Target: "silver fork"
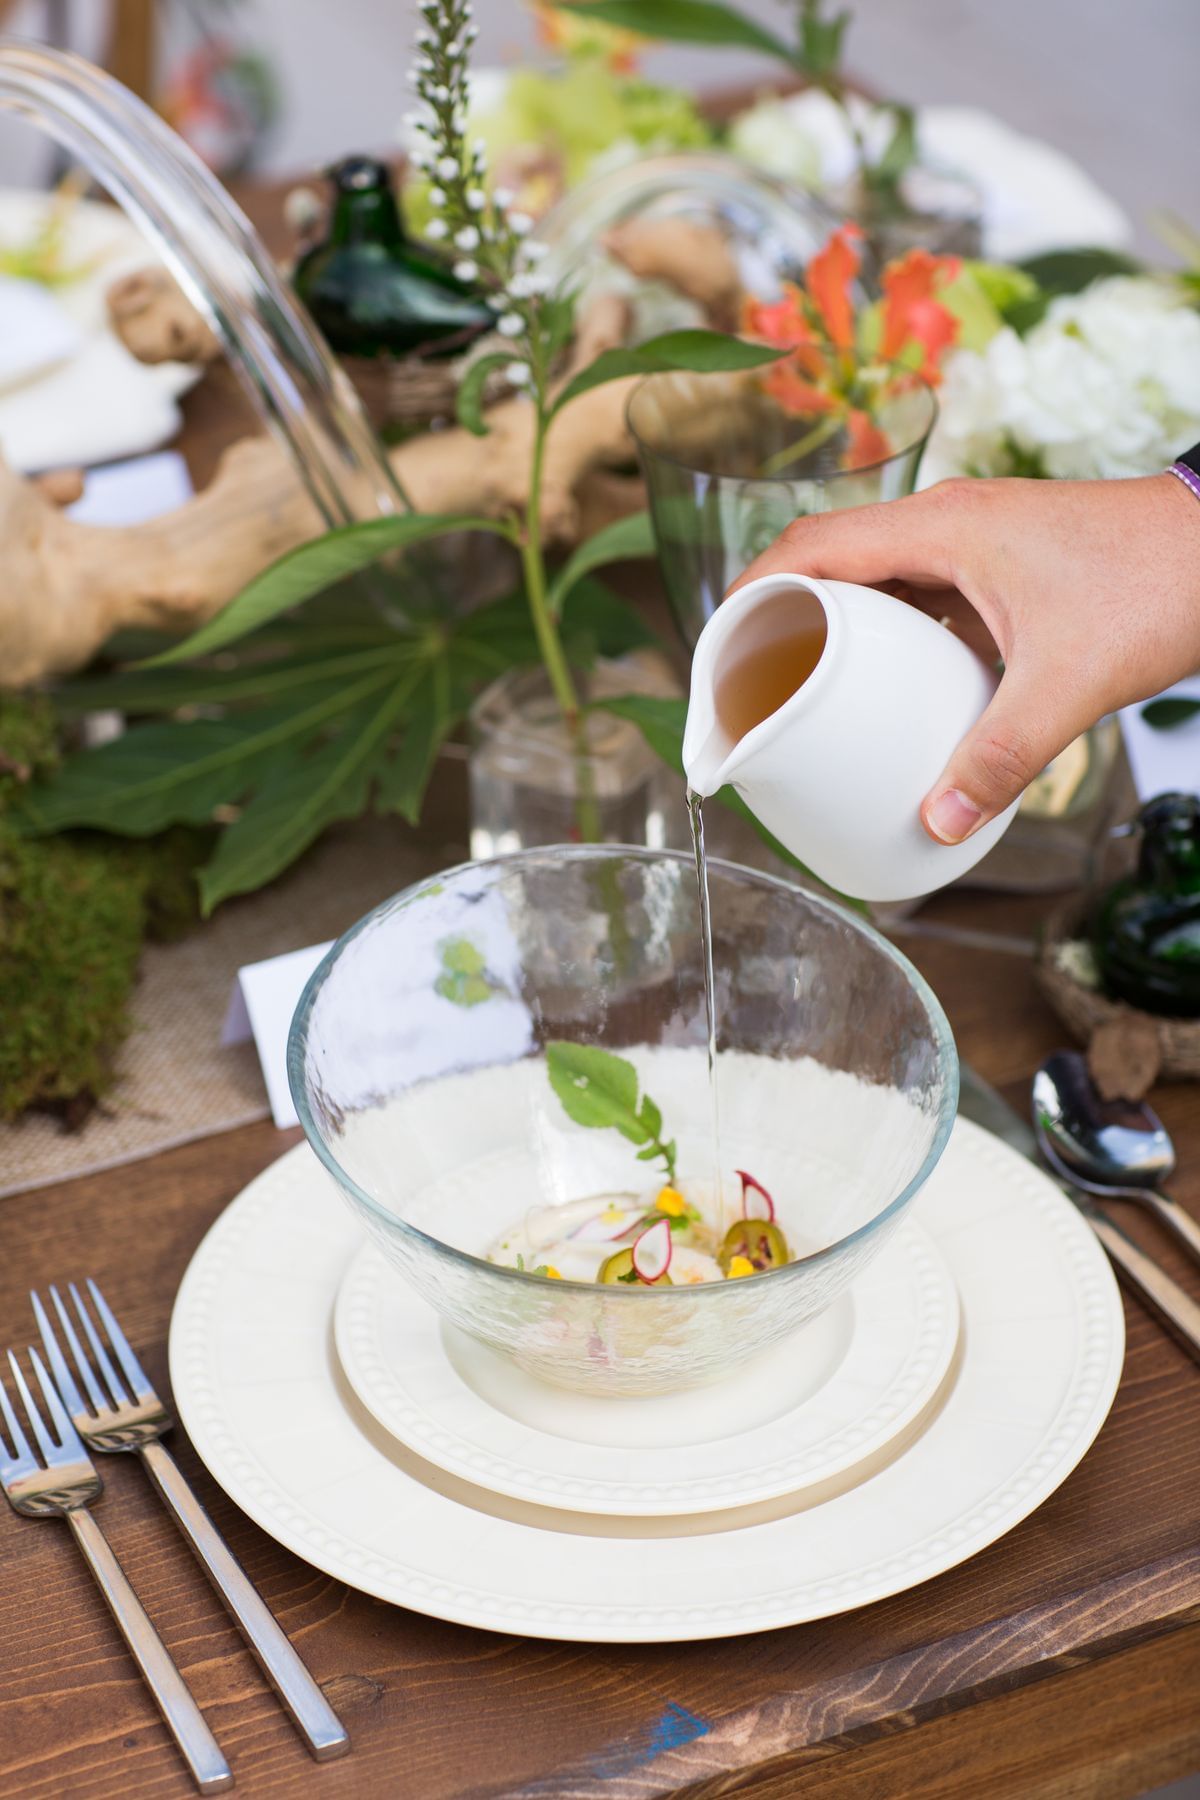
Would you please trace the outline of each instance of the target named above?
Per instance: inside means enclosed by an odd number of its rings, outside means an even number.
[[[295,1649],[225,1543],[160,1438],[175,1423],[156,1394],[97,1284],[89,1279],[87,1287],[120,1369],[119,1374],[74,1282],[68,1285],[74,1310],[95,1362],[89,1359],[67,1306],[54,1286],[49,1291],[87,1402],[68,1364],[48,1314],[36,1292],[30,1298],[57,1387],[84,1442],[95,1451],[137,1453],[162,1498],[242,1632],[255,1657],[317,1760],[330,1760],[350,1748],[349,1736]]]
[[[0,1482],[14,1510],[29,1517],[61,1516],[66,1519],[122,1634],[198,1786],[206,1795],[233,1787],[233,1774],[195,1701],[89,1508],[102,1491],[102,1482],[68,1416],[35,1349],[28,1352],[56,1435],[52,1437],[12,1350],[8,1354],[13,1380],[43,1460],[37,1460],[1,1381],[0,1406],[12,1451],[0,1434]]]

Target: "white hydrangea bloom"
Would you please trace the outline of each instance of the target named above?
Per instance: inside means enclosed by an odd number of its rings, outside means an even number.
[[[1023,340],[1010,329],[999,331],[982,353],[958,351],[948,359],[940,395],[940,416],[921,470],[922,486],[950,474],[1042,473],[1052,477],[1084,478],[1133,476],[1157,471],[1200,435],[1200,318],[1177,285],[1154,277],[1121,277],[1100,280],[1078,295],[1058,297]]]

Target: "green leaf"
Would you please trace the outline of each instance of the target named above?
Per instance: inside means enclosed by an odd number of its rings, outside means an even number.
[[[650,748],[683,779],[682,745],[687,713],[687,700],[633,695],[595,701],[595,705],[637,725]],[[742,798],[732,788],[725,787],[713,798],[750,824],[767,846],[785,863],[810,880],[820,880],[760,822]],[[869,917],[869,907],[863,902],[822,884],[844,907]]]
[[[560,355],[570,341],[574,331],[577,300],[577,292],[566,290],[549,296],[543,301],[541,311],[542,328],[545,334],[547,359],[551,363]]]
[[[1200,699],[1181,697],[1165,697],[1149,702],[1141,708],[1140,715],[1154,729],[1164,731],[1175,729],[1200,715]]]
[[[513,353],[497,352],[483,356],[473,363],[459,384],[456,401],[456,414],[458,423],[477,436],[486,436],[489,429],[483,411],[485,389],[491,377],[509,365],[514,359]]]
[[[615,1128],[636,1145],[644,1142],[649,1134],[637,1115],[638,1079],[633,1063],[595,1046],[554,1040],[546,1044],[546,1058],[550,1084],[571,1120],[590,1128]]]
[[[576,584],[595,569],[612,562],[653,556],[655,544],[649,511],[643,511],[613,523],[597,532],[577,548],[551,582],[548,595],[549,608],[556,618],[561,614],[564,601]]]
[[[248,701],[266,701],[287,696],[291,704],[309,688],[328,688],[334,679],[342,680],[375,669],[394,668],[398,673],[412,650],[391,630],[387,644],[333,655],[322,651],[290,657],[251,659],[229,668],[191,666],[124,671],[66,682],[54,689],[54,702],[59,712],[72,718],[93,710],[114,709],[134,716],[174,711],[188,706],[211,705],[233,706]]]
[[[388,684],[388,676],[377,674],[355,685],[335,684],[302,706],[247,712],[216,720],[161,722],[135,727],[114,742],[70,757],[51,780],[28,789],[21,812],[24,826],[36,835],[82,825],[126,836],[148,836],[173,823],[205,823],[217,806],[238,801],[264,773],[281,747],[311,738],[317,730],[354,707],[358,700]]]
[[[772,363],[791,353],[697,327],[666,332],[637,346],[605,350],[570,381],[557,398],[553,410],[554,415],[586,391],[616,379],[679,370],[701,373],[740,372]]]
[[[660,1137],[663,1122],[661,1111],[653,1100],[647,1095],[643,1095],[639,1112],[639,1116],[649,1135],[656,1140]]]
[[[652,38],[758,51],[794,65],[795,59],[790,47],[747,15],[716,0],[580,0],[575,4],[568,0],[564,10],[577,11],[590,20],[596,20]]]
[[[630,695],[595,701],[596,707],[628,720],[637,726],[648,745],[661,760],[678,773],[681,783],[684,777],[682,758],[683,736],[687,713],[687,701],[681,698],[661,698],[638,695]]]
[[[915,113],[911,107],[893,103],[889,108],[894,122],[892,134],[880,158],[867,166],[865,172],[868,182],[875,187],[894,188],[914,162],[917,152]]]
[[[365,808],[372,764],[399,704],[399,693],[394,690],[361,711],[338,735],[306,757],[279,759],[238,819],[222,833],[213,858],[199,873],[202,912],[207,916],[225,898],[261,887],[285,869],[335,820],[359,815]]]
[[[406,730],[401,745],[381,770],[377,800],[378,810],[398,813],[411,825],[418,823],[423,798],[440,746],[468,708],[469,694],[460,691],[456,703],[450,669],[445,661],[438,660],[422,676],[409,706]]]
[[[390,552],[454,531],[476,530],[505,533],[495,522],[466,515],[431,515],[409,514],[338,528],[287,553],[247,585],[222,611],[189,638],[150,660],[146,667],[158,667],[210,653],[241,638],[338,581],[364,569]]]
[[[561,624],[561,636],[569,661],[583,668],[598,655],[614,659],[636,649],[657,644],[659,640],[634,605],[622,599],[604,583],[590,576],[574,585],[565,602]]]
[[[1046,296],[1077,293],[1098,279],[1115,275],[1128,275],[1142,273],[1145,266],[1126,254],[1106,247],[1075,248],[1046,252],[1024,260],[1017,266],[1033,279]]]
[[[823,0],[804,0],[800,22],[800,47],[799,66],[815,83],[824,84],[836,77],[841,64],[844,35],[851,18],[850,12],[845,10],[827,19],[822,14]]]

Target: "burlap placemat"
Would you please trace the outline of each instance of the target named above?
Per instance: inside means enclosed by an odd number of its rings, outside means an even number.
[[[245,964],[336,937],[376,903],[426,874],[464,859],[464,843],[413,833],[395,819],[366,820],[330,832],[292,873],[260,894],[232,901],[189,937],[171,946],[147,946],[133,1006],[133,1028],[120,1056],[118,1081],[79,1131],[67,1133],[50,1117],[33,1115],[0,1130],[0,1197],[117,1165],[270,1115],[254,1045],[220,1046],[220,1035],[237,969]]]

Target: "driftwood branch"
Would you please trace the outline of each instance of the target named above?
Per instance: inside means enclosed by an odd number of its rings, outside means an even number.
[[[142,626],[185,633],[215,614],[251,579],[283,552],[319,534],[321,521],[287,455],[271,439],[256,436],[229,449],[209,486],[187,504],[146,524],[125,528],[91,527],[74,522],[61,510],[79,491],[79,475],[67,470],[30,482],[0,464],[0,685],[20,686],[82,667],[118,629]],[[615,381],[583,394],[557,417],[548,436],[540,519],[548,543],[565,546],[645,504],[624,415],[631,381]],[[530,400],[516,393],[489,408],[484,438],[456,427],[411,438],[389,452],[390,461],[414,507],[423,512],[468,512],[497,519],[521,511],[527,503],[534,419]],[[639,274],[672,281],[718,322],[727,323],[735,277],[719,235],[692,225],[671,232],[658,220],[649,232],[628,224],[613,236],[612,251]],[[164,272],[148,271],[117,283],[109,298],[112,326],[141,360],[211,361],[218,348],[210,328]],[[625,342],[631,325],[627,302],[608,294],[596,300],[580,320],[564,381],[605,349]]]

